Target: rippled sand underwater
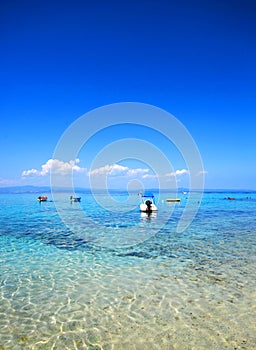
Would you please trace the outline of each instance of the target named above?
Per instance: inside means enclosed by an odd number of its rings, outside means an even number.
[[[159,231],[132,246],[121,247],[113,241],[111,247],[93,243],[93,236],[103,234],[89,227],[85,236],[83,223],[76,222],[77,233],[71,231],[61,222],[53,202],[37,204],[34,195],[1,195],[3,205],[0,210],[1,233],[0,238],[0,349],[136,349],[256,349],[256,296],[255,275],[256,239],[255,194],[250,194],[251,200],[246,200],[248,194],[237,194],[239,201],[224,201],[224,194],[205,193],[199,212],[190,227],[183,233],[176,233],[176,227],[187,198],[182,198],[181,203],[172,203],[173,214],[165,226],[161,226],[162,217],[170,208],[164,201],[165,195],[159,202],[159,212],[156,218],[144,221],[137,209],[127,213],[97,213],[89,195],[82,194],[82,206],[96,215],[93,219],[113,230],[114,237],[118,240],[123,227],[129,227],[136,234],[154,227],[161,227]],[[69,218],[76,218],[79,204],[65,203],[66,195],[61,195],[60,199]]]

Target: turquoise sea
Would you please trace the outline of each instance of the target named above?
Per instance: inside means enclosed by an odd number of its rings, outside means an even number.
[[[73,349],[136,350],[159,349],[163,350],[238,349],[256,349],[256,193],[209,192],[204,194],[200,208],[192,223],[184,232],[178,233],[176,229],[187,200],[188,195],[180,193],[181,203],[166,203],[169,193],[163,193],[157,197],[158,213],[150,216],[140,214],[137,194],[131,194],[128,201],[126,193],[112,193],[111,205],[107,206],[108,196],[99,194],[97,201],[90,193],[81,193],[82,203],[70,203],[68,193],[57,194],[58,212],[50,194],[48,202],[38,203],[36,194],[1,194],[0,219],[0,350],[36,349]],[[199,197],[196,193],[190,195],[196,204]],[[227,201],[226,197],[236,197]]]

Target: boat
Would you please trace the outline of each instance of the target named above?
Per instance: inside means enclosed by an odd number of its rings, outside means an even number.
[[[141,200],[140,207],[140,212],[149,213],[155,212],[159,210],[155,204],[154,195],[143,195],[140,193],[139,192],[140,200]]]
[[[40,202],[42,202],[47,201],[48,197],[46,196],[40,196],[36,199]]]
[[[80,202],[81,201],[81,197],[75,197],[71,195],[70,197],[70,201],[73,202]]]
[[[166,202],[179,202],[182,200],[179,198],[168,198],[167,197]]]

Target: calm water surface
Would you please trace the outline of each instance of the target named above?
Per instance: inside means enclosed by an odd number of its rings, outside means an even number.
[[[256,287],[255,283],[256,259],[256,193],[206,193],[203,197],[202,204],[192,224],[183,233],[177,233],[176,228],[187,200],[186,195],[181,194],[181,203],[166,203],[167,194],[162,194],[158,199],[159,213],[150,217],[140,214],[138,207],[138,197],[134,194],[127,203],[125,194],[113,194],[111,203],[105,208],[99,205],[109,200],[102,194],[98,202],[89,194],[82,194],[82,203],[69,203],[69,194],[57,195],[58,207],[65,224],[62,221],[53,202],[38,203],[35,194],[1,194],[0,221],[0,350],[33,349],[137,349],[188,349],[256,349]],[[223,199],[229,196],[237,197],[233,201]],[[191,200],[197,201],[197,194]]]

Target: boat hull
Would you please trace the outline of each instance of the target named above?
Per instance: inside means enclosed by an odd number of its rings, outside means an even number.
[[[159,211],[158,210],[155,204],[152,203],[150,206],[150,210],[146,204],[142,203],[141,205],[140,203],[140,212],[146,212],[144,213],[153,212]]]
[[[74,202],[81,202],[81,198],[79,197],[77,198],[72,198],[71,201]]]
[[[48,197],[46,196],[40,196],[36,199],[40,202],[44,202],[48,200]]]

